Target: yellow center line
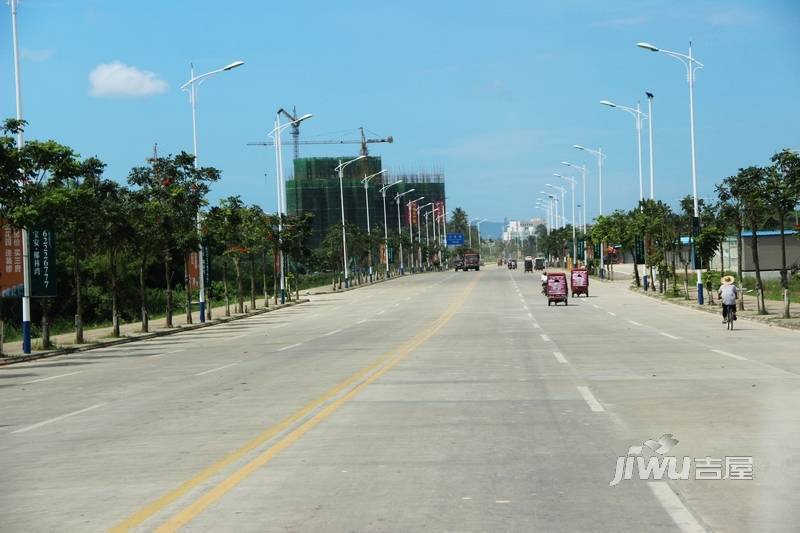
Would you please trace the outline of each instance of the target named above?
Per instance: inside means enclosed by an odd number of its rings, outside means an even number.
[[[356,383],[348,392],[332,402],[269,448],[225,479],[159,527],[158,532],[174,531],[187,523],[260,467],[264,465],[356,395],[368,385],[376,380],[438,332],[457,312],[464,303],[480,277],[475,277],[458,298],[429,328],[382,356],[377,360],[277,424],[267,429],[240,448],[200,472],[171,491],[163,495],[113,527],[110,531],[115,533],[127,531],[138,526],[198,486],[271,439],[292,426]]]

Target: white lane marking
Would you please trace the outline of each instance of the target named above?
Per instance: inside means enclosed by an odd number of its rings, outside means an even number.
[[[379,311],[378,313],[375,314],[377,315],[381,315],[385,313],[385,310],[381,310],[383,311]]]
[[[538,323],[534,323],[533,326],[536,329],[541,329],[541,327]]]
[[[600,309],[600,307],[598,305],[594,304],[591,305],[596,309]]]
[[[241,335],[240,335],[228,338],[229,339],[222,339],[225,340],[233,340],[245,337],[248,334],[243,334]]]
[[[337,329],[324,334],[322,335],[324,336],[328,336],[336,334],[342,331],[341,327],[340,329]]]
[[[399,307],[399,305],[401,304],[397,303],[393,305],[394,308]]]
[[[43,378],[35,379],[28,381],[22,383],[23,385],[47,381],[57,379],[59,378],[77,374],[81,372],[81,371],[72,372]]]
[[[632,320],[628,320],[629,323],[636,326],[642,326],[642,324]]]
[[[609,311],[607,313],[612,316],[617,316],[616,313]]]
[[[499,504],[506,504],[510,503],[510,500],[496,500],[496,503]]]
[[[108,402],[102,402],[86,408],[75,411],[56,417],[19,429],[10,433],[23,433],[43,426],[55,422],[86,412],[105,406]]]
[[[296,343],[291,345],[285,346],[277,350],[278,351],[280,352],[281,351],[287,350],[301,345],[303,343]]]
[[[733,358],[739,360],[747,360],[747,358],[734,354],[724,351],[716,349],[712,349],[713,352]]]
[[[680,338],[676,336],[672,335],[668,333],[663,332],[659,332],[660,335],[676,340],[679,340]]]
[[[368,319],[363,319],[359,321],[358,320],[357,324],[362,324],[366,322],[367,322]]]
[[[523,310],[527,310],[526,311],[530,308],[526,305],[523,305]]]
[[[533,317],[532,313],[529,312],[527,313],[528,317],[532,319]]]
[[[219,371],[230,367],[235,365],[239,363],[238,361],[233,363],[214,368],[199,373],[193,374],[196,376],[200,376]]]
[[[176,349],[178,350],[174,350],[158,354],[152,355],[151,358],[156,358],[164,356],[168,354],[170,354],[182,352],[186,350],[187,349]]]
[[[594,412],[601,412],[605,411],[604,407],[600,404],[590,391],[588,387],[584,386],[577,386],[577,389],[590,408]]]
[[[558,362],[564,364],[568,363],[568,362],[561,352],[557,351],[554,351],[553,353],[555,357]]]
[[[679,529],[684,533],[705,533],[706,531],[699,523],[669,486],[667,482],[648,482],[647,484],[654,495]]]
[[[550,341],[550,338],[545,334],[540,334],[540,338],[541,337],[543,341],[548,342]]]

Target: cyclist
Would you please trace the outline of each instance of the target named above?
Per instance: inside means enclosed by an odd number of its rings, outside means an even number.
[[[734,278],[728,274],[721,279],[721,285],[718,294],[719,297],[722,302],[722,307],[723,323],[725,323],[729,312],[732,313],[732,319],[736,321],[736,306],[738,294],[738,291],[734,283]]]

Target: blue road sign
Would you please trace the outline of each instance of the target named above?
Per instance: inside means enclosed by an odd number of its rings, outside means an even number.
[[[447,233],[447,237],[446,241],[448,246],[453,245],[463,245],[465,241],[464,240],[464,233]]]

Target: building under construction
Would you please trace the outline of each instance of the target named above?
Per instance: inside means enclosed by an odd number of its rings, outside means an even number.
[[[409,215],[408,202],[421,197],[425,198],[416,205],[434,202],[438,213],[443,213],[445,199],[444,176],[442,172],[430,173],[421,172],[393,175],[381,174],[370,179],[365,197],[363,178],[376,173],[382,169],[381,158],[369,156],[344,168],[342,183],[345,221],[366,230],[368,211],[371,228],[384,227],[383,197],[379,190],[386,184],[401,180],[403,181],[387,190],[386,203],[387,224],[389,231],[397,231],[398,223],[395,195],[414,188],[414,193],[402,196],[400,208],[401,224],[404,228],[408,226]],[[315,247],[321,244],[330,227],[341,222],[341,205],[338,176],[334,168],[341,163],[354,158],[354,156],[337,157],[301,158],[294,160],[294,177],[286,183],[288,213],[293,214],[310,213],[314,214],[312,235],[310,245]],[[416,211],[412,210],[411,215],[416,226]],[[424,215],[421,219],[424,226]]]

